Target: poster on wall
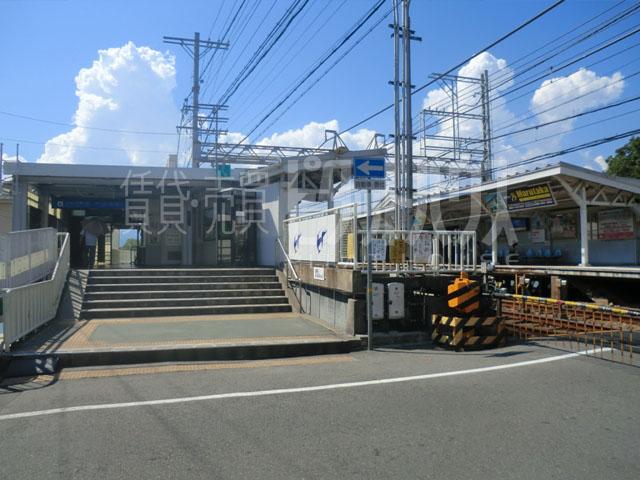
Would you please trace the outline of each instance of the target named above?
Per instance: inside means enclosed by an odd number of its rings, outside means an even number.
[[[371,260],[374,262],[382,262],[386,261],[387,244],[387,240],[378,238],[379,239],[373,238],[375,239],[371,239]]]
[[[573,239],[577,238],[577,218],[575,213],[560,213],[562,214],[557,214],[551,217],[550,229],[551,237],[555,239]]]
[[[634,238],[634,220],[631,212],[623,209],[603,211],[598,213],[598,240],[617,240],[630,239]]]
[[[527,218],[519,218],[513,217],[512,216],[511,221],[514,231],[518,232],[527,231],[529,228],[529,219]]]
[[[336,262],[336,215],[334,214],[289,223],[288,234],[288,247],[289,257],[294,260],[326,262]]]
[[[545,243],[545,230],[543,229],[532,229],[530,233],[530,239],[532,243]]]
[[[432,257],[432,251],[433,247],[432,242],[432,235],[425,233],[417,234],[412,237],[412,246],[411,244],[413,262],[418,263],[431,263]]]

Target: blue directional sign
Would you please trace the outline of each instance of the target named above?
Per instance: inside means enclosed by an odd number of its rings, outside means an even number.
[[[355,187],[356,189],[385,190],[385,159],[382,157],[354,157],[353,162],[353,172]]]
[[[355,178],[385,178],[385,163],[384,158],[359,158],[355,157],[353,163],[353,173]]]

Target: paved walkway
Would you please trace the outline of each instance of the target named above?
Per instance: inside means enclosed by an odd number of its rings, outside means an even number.
[[[275,313],[271,314],[223,315],[103,319],[87,320],[73,323],[57,322],[49,326],[17,348],[15,352],[52,352],[98,350],[103,349],[190,346],[204,345],[257,344],[297,341],[302,343],[310,341],[334,340],[339,337],[332,331],[317,323],[310,316],[294,313]]]

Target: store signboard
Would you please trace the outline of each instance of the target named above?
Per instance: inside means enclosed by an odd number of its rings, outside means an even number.
[[[604,211],[598,212],[598,238],[601,240],[617,240],[630,239],[634,238],[634,222],[632,212],[622,209]]]
[[[534,208],[557,205],[549,182],[529,186],[510,188],[506,192],[491,192],[484,195],[483,200],[488,209],[494,212],[499,210],[518,211]]]
[[[509,211],[523,210],[525,209],[555,205],[556,203],[549,182],[535,185],[510,189],[507,191],[507,207]]]

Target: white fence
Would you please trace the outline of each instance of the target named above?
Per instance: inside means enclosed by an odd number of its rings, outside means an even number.
[[[11,232],[6,234],[0,234],[0,288],[9,288],[29,284],[44,278],[52,272],[57,259],[57,247],[56,230],[52,228],[37,229]]]
[[[475,231],[394,230],[390,229],[373,229],[371,246],[373,258],[372,269],[378,272],[472,271],[477,269],[479,263]],[[316,263],[334,264],[358,270],[366,269],[366,218],[359,218],[355,204],[348,205],[285,220],[285,234],[287,253],[292,261],[304,261]],[[325,247],[333,250],[329,256],[327,252],[318,252],[317,247],[321,232],[334,225],[335,230],[326,234],[324,238],[332,240]]]
[[[56,261],[50,279],[39,282],[3,290],[1,294],[3,309],[0,319],[3,323],[4,333],[4,350],[9,351],[11,344],[17,341],[55,317],[63,290],[65,285],[69,269],[70,242],[68,233],[57,234],[59,254],[55,255]]]
[[[471,231],[393,230],[372,230],[372,267],[373,271],[388,272],[398,271],[409,272],[454,271],[474,271],[479,264],[477,256],[476,232]],[[358,262],[358,267],[366,269],[366,248],[363,241],[363,257]]]

